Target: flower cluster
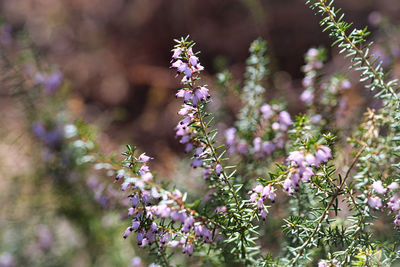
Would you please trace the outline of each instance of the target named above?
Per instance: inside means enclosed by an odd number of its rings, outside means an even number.
[[[129,196],[130,206],[128,209],[128,217],[132,218],[131,224],[125,230],[123,237],[126,238],[135,231],[137,242],[140,247],[150,246],[155,243],[160,248],[182,246],[182,252],[192,256],[195,241],[201,241],[205,243],[212,243],[216,232],[209,229],[210,223],[204,218],[199,216],[195,211],[185,207],[185,200],[186,196],[176,189],[172,192],[167,191],[154,183],[152,174],[148,165],[149,162],[152,158],[143,153],[137,158],[133,155],[134,149],[128,146],[128,151],[123,154],[127,157],[125,169],[121,169],[116,172],[115,180],[118,181],[122,179],[121,190],[125,191],[131,188],[131,192]],[[136,177],[130,177],[128,169],[133,171]]]
[[[397,182],[393,182],[386,186],[384,186],[382,180],[377,180],[371,185],[373,193],[368,197],[368,204],[372,209],[379,210],[383,208],[382,198],[387,196],[384,196],[390,192],[394,192],[392,196],[387,202],[385,206],[387,206],[391,212],[397,213],[394,222],[396,226],[400,227],[400,197],[398,193],[397,194],[397,189],[399,189],[399,185]]]
[[[305,74],[302,84],[305,89],[300,96],[300,99],[307,107],[311,116],[311,122],[314,124],[318,124],[322,118],[329,118],[336,113],[337,117],[341,118],[344,117],[343,113],[347,106],[346,103],[345,92],[352,87],[352,85],[348,78],[344,75],[338,74],[333,75],[327,81],[318,79],[321,75],[321,70],[326,57],[326,53],[325,49],[319,48],[320,49],[312,48],[307,51],[305,57],[306,65],[304,65],[302,69]]]
[[[258,185],[248,193],[252,195],[250,195],[250,200],[248,200],[252,203],[256,203],[258,211],[264,221],[265,221],[267,214],[267,206],[265,205],[265,201],[267,198],[273,203],[275,202],[276,192],[275,194],[275,190],[271,185],[261,186],[263,185]]]
[[[182,81],[187,87],[179,90],[175,96],[179,98],[183,98],[184,102],[178,114],[184,117],[175,128],[177,137],[180,138],[180,143],[185,144],[185,152],[187,153],[194,149],[194,158],[191,166],[195,168],[202,166],[203,161],[201,158],[202,153],[206,150],[205,145],[196,138],[198,134],[198,127],[201,127],[200,116],[201,116],[200,112],[199,105],[210,99],[209,90],[204,86],[196,86],[195,81],[199,79],[198,74],[204,69],[199,62],[198,58],[193,52],[191,43],[183,40],[180,40],[173,51],[172,62],[172,67],[177,69],[178,74],[184,74]]]
[[[313,168],[318,168],[320,164],[327,162],[332,156],[330,148],[326,146],[321,146],[317,148],[315,154],[309,152],[299,151],[294,151],[290,152],[287,161],[289,165],[289,172],[287,178],[284,180],[283,185],[284,190],[291,195],[294,191],[298,191],[300,182],[309,182],[311,178],[314,174]]]
[[[229,152],[232,154],[236,152],[241,155],[248,155],[246,154],[254,155],[257,159],[271,155],[276,149],[282,149],[287,138],[287,132],[292,124],[292,121],[289,113],[283,109],[279,104],[263,104],[260,109],[260,114],[259,129],[255,134],[257,135],[253,139],[251,144],[249,144],[244,140],[239,137],[235,128],[228,128],[225,132],[226,143],[229,148]]]

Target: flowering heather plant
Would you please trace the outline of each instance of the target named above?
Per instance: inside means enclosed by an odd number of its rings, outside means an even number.
[[[337,121],[344,115],[347,102],[346,93],[359,84],[340,72],[327,74],[327,51],[322,48],[311,48],[305,54],[303,90],[298,99],[305,106],[305,114],[289,114],[288,105],[279,99],[266,99],[274,88],[269,81],[271,74],[265,41],[259,39],[251,43],[243,87],[240,91],[241,106],[235,122],[224,130],[225,144],[221,143],[208,106],[215,96],[213,90],[202,82],[203,65],[194,43],[189,37],[177,39],[172,50],[171,67],[182,86],[175,94],[182,107],[176,112],[181,116],[174,129],[177,141],[190,159],[190,167],[199,171],[186,179],[197,179],[204,183],[204,198],[196,197],[177,189],[175,185],[166,182],[151,170],[153,157],[128,144],[121,158],[102,156],[91,132],[91,127],[79,121],[73,125],[64,120],[56,120],[50,116],[33,116],[30,129],[46,150],[55,155],[65,155],[66,161],[45,161],[67,174],[91,163],[96,172],[84,172],[83,180],[55,181],[67,186],[72,196],[78,198],[81,193],[91,209],[96,209],[94,203],[107,210],[123,210],[119,239],[131,240],[138,249],[131,262],[131,266],[143,266],[151,257],[152,266],[196,265],[213,266],[385,266],[399,264],[400,190],[399,138],[400,134],[399,87],[397,79],[387,80],[391,77],[377,57],[370,54],[371,44],[366,43],[368,33],[366,29],[350,29],[353,25],[344,21],[344,15],[329,2],[322,0],[307,0],[309,7],[322,16],[321,25],[329,33],[340,52],[350,59],[351,69],[360,72],[360,84],[373,92],[383,108],[368,108],[358,126],[345,139]],[[63,75],[56,70],[31,72],[32,84],[54,100],[62,91]],[[49,226],[38,227],[39,245],[43,251],[51,249],[53,238]],[[91,222],[101,219],[83,207],[77,211],[79,216],[91,213],[86,219]],[[1,253],[0,262],[14,262],[8,253]],[[97,241],[95,233],[88,233],[89,241]],[[82,228],[90,230],[91,226],[84,221]],[[99,179],[103,172],[110,182]],[[149,257],[138,250],[149,250]]]
[[[379,90],[376,96],[381,99],[387,108],[378,110],[369,110],[365,116],[365,120],[348,142],[354,147],[353,158],[343,166],[339,166],[338,155],[346,152],[331,132],[336,126],[330,122],[343,112],[343,91],[351,89],[352,83],[342,74],[327,76],[322,72],[326,58],[325,50],[312,48],[306,53],[303,84],[305,90],[299,98],[307,107],[307,115],[299,115],[294,118],[276,101],[267,104],[262,100],[265,90],[263,82],[268,72],[265,41],[257,40],[251,45],[245,84],[242,93],[243,106],[239,113],[236,125],[224,132],[229,155],[238,154],[237,166],[228,166],[223,145],[218,145],[216,140],[217,130],[212,128],[212,119],[206,109],[208,103],[212,101],[210,88],[201,84],[201,73],[203,69],[193,43],[188,37],[177,40],[172,55],[171,67],[175,70],[183,86],[175,95],[184,103],[178,114],[182,116],[175,129],[179,142],[184,145],[183,150],[191,155],[193,168],[201,168],[208,188],[212,192],[209,198],[188,203],[186,196],[179,191],[158,186],[148,167],[149,157],[144,154],[135,157],[135,149],[129,146],[124,155],[123,169],[115,170],[117,180],[124,178],[121,188],[129,191],[128,198],[133,202],[127,213],[133,220],[124,233],[124,238],[128,238],[134,231],[139,247],[147,247],[158,256],[155,262],[167,266],[175,263],[169,247],[181,246],[184,254],[196,256],[205,264],[226,265],[233,263],[262,266],[304,266],[312,264],[320,266],[346,266],[351,263],[356,266],[392,264],[398,260],[397,239],[382,240],[373,237],[376,231],[373,226],[378,211],[385,209],[393,216],[393,231],[397,231],[400,220],[400,205],[397,154],[393,148],[397,147],[399,123],[396,79],[385,83],[382,67],[376,60],[370,61],[368,46],[361,47],[367,35],[367,30],[347,32],[350,24],[343,22],[343,16],[339,16],[330,2],[322,1],[307,1],[312,8],[325,16],[321,23],[330,31],[334,41],[352,60],[354,69],[362,71],[361,82],[372,81],[365,87]],[[281,252],[274,257],[266,251],[262,244],[263,236],[261,229],[274,219],[271,213],[277,204],[289,206],[282,227],[285,237]],[[276,149],[283,151],[268,160],[262,158],[271,156]]]
[[[293,122],[289,113],[279,108],[278,104],[263,104],[259,99],[264,91],[260,84],[266,74],[264,57],[265,43],[259,40],[252,44],[249,69],[248,81],[244,88],[244,107],[241,111],[237,127],[226,130],[225,135],[229,152],[245,156],[249,153],[255,156],[253,160],[270,155],[276,147],[284,148],[266,128],[280,136],[285,135],[286,159],[280,161],[269,175],[244,181],[242,171],[247,169],[226,166],[223,147],[216,144],[216,130],[210,130],[212,120],[205,107],[211,100],[209,88],[200,84],[202,67],[194,50],[194,44],[187,37],[176,41],[171,62],[184,87],[176,93],[177,98],[182,98],[184,103],[178,114],[184,117],[175,128],[179,142],[184,145],[184,151],[192,155],[192,168],[203,168],[203,176],[209,188],[214,192],[208,200],[187,204],[179,191],[162,189],[153,182],[154,175],[150,174],[147,163],[151,159],[143,154],[136,158],[134,148],[128,147],[124,167],[129,169],[130,175],[124,176],[122,170],[116,171],[118,180],[123,177],[122,190],[132,187],[129,197],[133,203],[127,214],[133,217],[132,224],[125,230],[124,239],[134,232],[139,246],[148,246],[158,256],[157,262],[166,266],[171,264],[168,247],[182,246],[182,252],[201,258],[203,262],[226,264],[233,262],[249,265],[281,265],[286,266],[305,265],[317,260],[319,266],[344,266],[351,261],[362,263],[371,257],[382,263],[396,261],[397,253],[389,247],[383,247],[379,241],[372,241],[368,226],[374,218],[371,211],[382,209],[385,205],[393,212],[399,212],[398,183],[392,177],[388,182],[375,179],[363,184],[358,181],[360,173],[352,178],[352,169],[366,170],[363,175],[370,175],[371,168],[363,167],[364,153],[373,147],[355,137],[352,143],[356,146],[362,145],[343,174],[332,164],[336,154],[335,137],[329,133],[321,134],[314,116],[321,115],[311,113],[312,117],[301,115]],[[336,105],[341,91],[350,87],[350,82],[342,76],[335,75],[318,87],[324,90],[318,97],[314,97],[318,70],[323,68],[322,50],[311,49],[306,55],[305,80],[310,81],[305,86],[311,96],[307,98],[303,92],[301,98],[306,104],[317,103],[330,106],[329,113]],[[262,239],[259,220],[268,221],[268,213],[280,194],[280,189],[288,195],[290,210],[282,229],[287,237],[282,256],[276,258],[263,254],[257,239]],[[366,138],[379,137],[378,132],[371,126],[362,125],[360,128],[368,132],[355,134]],[[347,206],[350,213],[343,219],[337,215]],[[376,123],[374,112],[366,123]],[[384,254],[384,258],[376,258],[377,253]],[[400,221],[396,214],[394,225]],[[253,67],[254,61],[263,63]],[[388,137],[382,136],[384,142]]]

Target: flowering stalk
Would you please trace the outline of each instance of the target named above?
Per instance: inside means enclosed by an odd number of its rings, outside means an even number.
[[[200,78],[200,73],[203,69],[192,49],[194,43],[183,39],[174,41],[178,42],[173,51],[172,62],[172,67],[177,69],[178,74],[183,75],[182,82],[185,87],[179,90],[176,96],[184,99],[184,104],[179,114],[185,116],[177,125],[176,130],[181,143],[185,144],[185,153],[194,150],[194,158],[191,165],[195,168],[202,167],[205,178],[209,183],[209,187],[217,189],[216,201],[223,206],[228,218],[224,233],[226,237],[225,243],[233,243],[232,252],[239,253],[243,261],[251,261],[251,257],[248,256],[249,245],[253,239],[251,236],[255,233],[254,226],[249,224],[253,218],[247,211],[246,202],[242,200],[238,193],[242,187],[242,184],[233,183],[234,179],[235,170],[228,175],[222,161],[227,160],[222,158],[225,152],[218,153],[217,151],[223,146],[215,147],[215,142],[216,130],[209,131],[208,129],[212,119],[207,122],[204,120],[208,115],[205,111],[206,104],[210,101],[210,95],[207,88],[204,86],[195,85]]]

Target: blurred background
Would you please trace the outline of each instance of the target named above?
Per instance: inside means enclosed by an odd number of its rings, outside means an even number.
[[[304,109],[297,99],[303,90],[301,83],[303,76],[304,54],[311,46],[328,48],[329,58],[328,68],[346,71],[346,63],[338,56],[331,57],[329,34],[320,32],[319,19],[302,1],[288,0],[229,0],[212,1],[178,0],[172,1],[150,0],[0,0],[1,37],[5,53],[12,55],[17,46],[14,36],[23,30],[29,38],[30,46],[38,60],[58,69],[69,88],[69,93],[62,96],[69,114],[74,118],[81,118],[96,125],[100,130],[97,141],[105,153],[120,151],[121,144],[132,143],[155,158],[153,167],[161,176],[170,177],[175,173],[176,158],[182,155],[183,148],[175,138],[174,128],[179,119],[176,113],[180,105],[174,96],[180,84],[173,70],[169,69],[173,39],[188,35],[196,42],[195,51],[201,51],[200,61],[205,67],[204,78],[216,97],[214,109],[218,111],[218,103],[226,103],[229,115],[224,127],[231,126],[239,107],[235,95],[222,97],[213,91],[217,89],[213,75],[228,68],[237,82],[242,82],[249,44],[259,36],[268,41],[268,52],[271,59],[272,80],[278,90],[267,92],[273,97],[285,97],[290,112],[294,114]],[[58,192],[47,193],[51,184],[40,180],[40,172],[32,176],[32,170],[37,167],[37,162],[31,158],[37,151],[29,133],[33,119],[26,115],[29,109],[8,95],[10,88],[4,81],[0,86],[0,132],[0,191],[8,193],[1,197],[0,229],[1,233],[0,266],[101,266],[99,258],[108,257],[103,265],[127,264],[134,255],[122,242],[113,240],[120,250],[93,245],[91,253],[85,250],[91,239],[103,242],[113,234],[119,239],[123,230],[115,214],[101,215],[101,225],[96,225],[100,211],[93,211],[94,204],[85,208],[92,211],[92,225],[81,225],[78,230],[65,216],[53,217],[58,207]],[[377,40],[376,51],[384,57],[388,47],[378,44],[390,44],[391,54],[400,53],[397,24],[400,18],[400,0],[337,0],[335,5],[342,8],[349,21],[354,21],[357,27],[368,25],[373,33],[371,38]],[[25,236],[19,236],[18,223],[25,227],[26,222],[31,228]],[[76,218],[88,210],[76,211],[71,205],[63,211],[74,212]],[[52,246],[58,246],[52,257],[53,261],[47,261]],[[98,234],[105,225],[109,225],[109,233]],[[95,233],[90,237],[83,235],[88,231]],[[354,103],[360,102],[355,92]],[[42,216],[26,215],[33,212]],[[54,177],[66,174],[58,172]]]

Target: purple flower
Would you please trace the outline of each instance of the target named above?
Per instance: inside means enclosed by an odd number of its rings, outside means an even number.
[[[203,228],[203,232],[204,242],[208,243],[212,243],[212,232],[206,228]]]
[[[144,233],[138,232],[136,238],[137,238],[137,242],[139,246],[141,246],[143,241],[143,237],[144,239],[143,234]]]
[[[318,164],[316,164],[316,160],[315,156],[310,153],[308,153],[307,155],[306,153],[305,160],[309,166],[314,166]]]
[[[261,198],[259,198],[257,202],[257,206],[259,211],[262,211],[260,210],[264,209],[264,200]]]
[[[193,148],[193,144],[189,143],[187,143],[185,147],[184,152],[186,153],[190,152]]]
[[[195,157],[199,157],[203,151],[203,148],[201,147],[197,147],[199,148],[196,148],[194,155]]]
[[[279,123],[278,122],[274,122],[274,124],[273,122],[271,126],[274,131],[278,131],[281,127]]]
[[[382,207],[382,203],[381,198],[380,198],[376,196],[371,196],[373,197],[368,198],[368,203],[371,208],[377,210],[381,208]]]
[[[185,233],[189,233],[190,230],[193,225],[194,221],[194,218],[191,216],[190,216],[186,218],[183,223],[182,230]]]
[[[145,155],[145,153],[143,153],[139,156],[139,160],[143,162],[147,162],[152,159],[154,158]]]
[[[260,111],[262,115],[263,118],[265,119],[269,119],[273,114],[273,112],[270,105],[268,104],[263,104],[265,105],[261,106]]]
[[[115,178],[115,182],[116,182],[121,179],[124,178],[124,172],[125,171],[122,170],[118,171],[118,172]]]
[[[255,201],[258,196],[258,194],[256,193],[252,193],[249,200],[251,203],[255,202]]]
[[[396,226],[400,227],[400,212],[395,218],[394,223]]]
[[[144,267],[140,258],[138,257],[134,257],[133,259],[132,257],[131,263],[131,267]]]
[[[131,225],[132,231],[138,229],[140,226],[140,220],[139,222],[136,218],[132,220],[132,227]]]
[[[190,257],[193,253],[193,245],[189,243],[185,244],[183,246],[183,254],[187,253]]]
[[[217,164],[216,167],[215,171],[217,172],[215,173],[219,176],[221,173],[223,169],[221,165],[219,164]]]
[[[266,141],[267,142],[263,142],[262,145],[263,152],[267,155],[269,155],[275,150],[275,146],[272,142]]]
[[[387,205],[392,211],[392,212],[400,210],[400,199],[398,194],[394,194],[391,198],[389,202],[388,201]]]
[[[387,190],[387,189],[383,187],[382,182],[381,180],[377,180],[379,181],[375,181],[372,185],[373,190],[378,193],[381,194],[385,194]]]
[[[194,111],[194,110],[191,106],[184,104],[178,113],[179,115],[184,116],[185,116],[190,112]]]
[[[305,167],[301,174],[302,178],[302,181],[307,182],[309,182],[311,177],[312,177],[314,173],[313,172],[312,168],[308,167]]]
[[[218,206],[217,208],[216,206],[215,213],[221,212],[220,213],[226,212],[225,211],[227,210],[226,206]]]
[[[180,190],[176,189],[175,189],[173,193],[173,196],[176,198],[181,198],[182,196],[182,194]]]
[[[139,168],[139,173],[141,176],[147,173],[148,172],[150,172],[150,170],[148,166],[146,165],[142,165],[140,169]]]
[[[124,182],[121,186],[121,191],[125,191],[129,188],[131,183],[129,182]]]
[[[286,130],[288,125],[289,127],[292,123],[292,119],[291,121],[290,115],[287,111],[283,111],[279,113],[279,118],[281,125],[281,129],[283,124],[286,128],[281,130]]]
[[[194,56],[190,56],[189,61],[189,62],[192,66],[196,67],[198,63],[198,57]]]
[[[0,266],[3,267],[12,267],[17,266],[16,263],[14,256],[8,252],[2,252],[0,255]]]
[[[62,82],[63,77],[60,71],[54,71],[53,73],[49,75],[45,81],[44,85],[48,92],[53,93],[56,91]]]
[[[167,243],[169,239],[169,233],[168,232],[164,234],[160,237],[160,242],[163,244]]]
[[[317,124],[321,121],[322,117],[320,114],[317,114],[313,116],[310,118],[310,120],[313,124]]]
[[[331,157],[331,152],[330,148],[325,146],[321,146],[319,150],[317,150],[316,155],[315,154],[317,160],[318,166],[321,163],[327,162]]]
[[[194,158],[191,165],[194,169],[195,168],[200,167],[202,164],[202,160],[198,158]]]
[[[297,166],[301,166],[305,158],[303,153],[300,151],[293,151],[289,153],[288,160],[289,162],[293,162],[297,164]]]
[[[284,191],[285,189],[290,195],[294,193],[291,187],[292,183],[292,181],[288,178],[286,178],[283,184]]]
[[[61,85],[63,77],[61,72],[57,70],[49,74],[39,72],[35,74],[34,79],[34,81],[38,84],[43,85],[47,91],[48,92],[50,93],[54,93],[58,88]]]
[[[314,48],[310,48],[306,53],[306,57],[310,59],[308,60],[312,60],[315,59],[318,55],[318,49]]]
[[[128,216],[130,216],[134,215],[135,211],[135,209],[131,207],[128,209]]]
[[[399,188],[399,184],[395,182],[392,182],[391,184],[387,186],[387,189],[392,190],[392,191],[398,189]]]
[[[156,207],[158,208],[157,212],[161,218],[166,218],[170,216],[171,210],[168,206],[169,205],[163,204]]]
[[[148,172],[144,174],[140,177],[144,180],[142,181],[150,181],[153,177],[152,173]]]
[[[262,141],[260,137],[256,137],[253,141],[253,145],[254,153],[257,153],[261,151],[261,143]]]
[[[257,193],[261,193],[264,189],[265,188],[261,185],[257,185],[252,191]]]
[[[263,209],[261,211],[261,215],[264,222],[266,219],[267,213],[265,209]]]
[[[171,241],[169,241],[168,244],[169,247],[175,247],[179,245],[181,243],[179,241],[175,240]]]
[[[171,212],[171,218],[174,222],[179,221],[183,224],[187,216],[185,212],[182,212],[175,210]]]
[[[123,236],[124,240],[125,239],[131,234],[133,230],[131,226],[129,226],[125,231],[124,235]]]
[[[302,86],[305,88],[307,88],[311,86],[312,84],[312,79],[308,76],[306,76],[302,81]]]
[[[246,143],[244,143],[242,142],[238,144],[237,149],[239,154],[244,155],[248,152],[248,147]]]
[[[235,143],[236,135],[236,129],[234,128],[227,128],[229,129],[225,130],[225,135],[226,143],[230,146],[234,144]]]
[[[172,57],[173,59],[177,59],[181,54],[182,53],[182,49],[179,47],[173,50],[174,52]]]
[[[305,90],[305,92],[304,90],[300,97],[300,100],[304,102],[308,105],[310,105],[312,102],[314,98],[314,96],[309,90]]]
[[[342,89],[350,89],[352,85],[350,81],[348,80],[343,80],[340,85],[341,85]]]

